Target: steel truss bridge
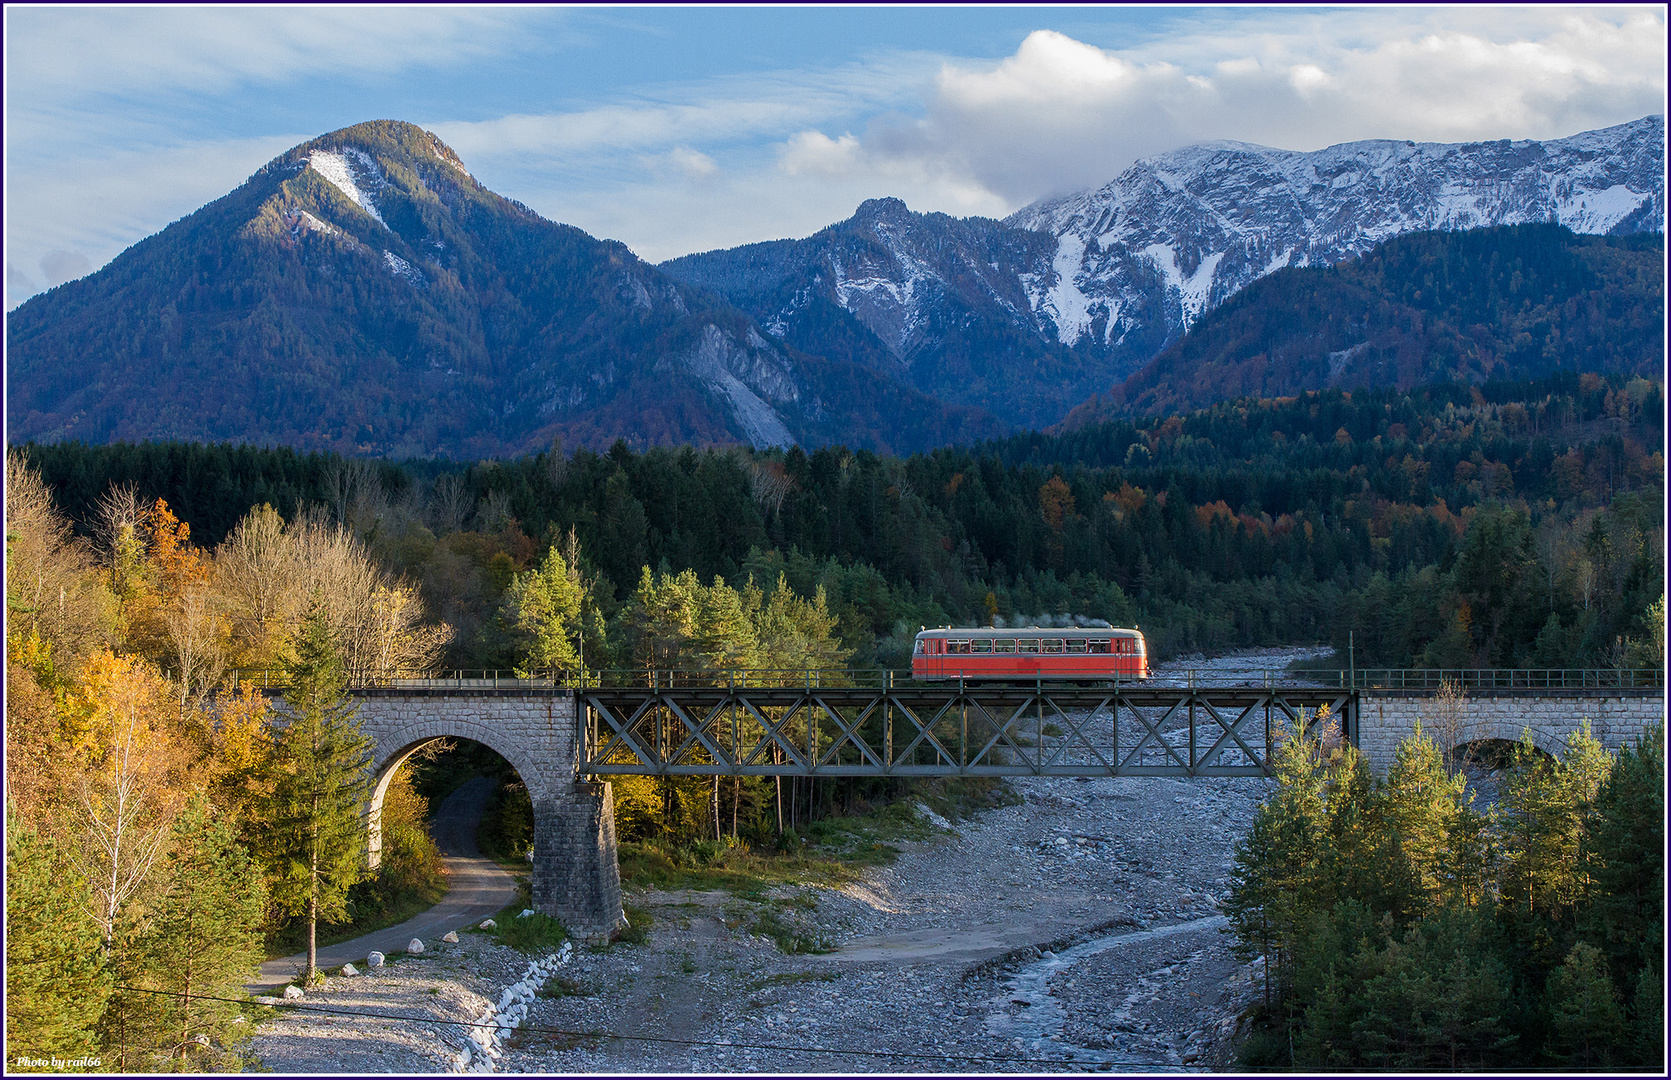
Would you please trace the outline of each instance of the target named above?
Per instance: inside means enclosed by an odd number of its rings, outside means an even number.
[[[598,775],[859,776],[1265,776],[1278,732],[1298,721],[1311,728],[1322,710],[1339,725],[1339,738],[1358,739],[1358,695],[1354,690],[1271,682],[1238,686],[1153,686],[1142,682],[1113,684],[960,682],[898,685],[888,678],[870,686],[675,685],[649,680],[642,686],[595,686],[576,688],[582,732],[578,773]]]

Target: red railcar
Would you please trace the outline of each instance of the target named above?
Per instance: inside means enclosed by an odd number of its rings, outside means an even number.
[[[1036,628],[947,628],[921,631],[916,637],[912,663],[913,677],[919,680],[965,679],[1014,679],[1125,680],[1148,677],[1144,636],[1135,629],[1107,628],[1098,629]]]

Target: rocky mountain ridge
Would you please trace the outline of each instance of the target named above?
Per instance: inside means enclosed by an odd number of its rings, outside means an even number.
[[[1140,161],[1102,188],[1032,204],[1002,222],[912,213],[898,199],[872,200],[853,217],[809,237],[687,256],[661,265],[675,277],[718,291],[755,316],[779,340],[801,344],[842,325],[849,355],[875,367],[900,371],[925,393],[988,409],[1012,423],[1043,426],[1065,408],[1124,379],[1182,335],[1201,315],[1254,281],[1285,267],[1331,265],[1403,233],[1554,221],[1582,234],[1664,231],[1664,118],[1652,117],[1559,140],[1450,144],[1370,140],[1299,153],[1228,141],[1196,145]],[[971,347],[968,331],[978,330],[987,347]]]

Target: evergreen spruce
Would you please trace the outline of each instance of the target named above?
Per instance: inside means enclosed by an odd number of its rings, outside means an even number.
[[[241,1068],[237,1020],[240,1010],[235,1001],[264,958],[261,925],[267,896],[264,882],[245,849],[237,843],[231,823],[199,796],[189,803],[173,828],[173,853],[166,890],[155,903],[145,930],[122,949],[123,982],[141,992],[122,992],[124,1057],[133,1046],[156,1058],[172,1062],[171,1068],[222,1071]]]
[[[1566,960],[1549,978],[1546,993],[1550,1033],[1548,1051],[1555,1061],[1581,1068],[1595,1068],[1613,1064],[1624,1040],[1625,1016],[1601,951],[1583,941],[1573,946]]]
[[[1620,751],[1612,771],[1598,793],[1584,841],[1585,865],[1592,882],[1589,906],[1581,923],[1588,940],[1602,948],[1621,987],[1630,988],[1638,970],[1663,963],[1664,942],[1665,796],[1664,727],[1660,726]]]
[[[6,861],[5,1037],[8,1069],[28,1069],[19,1063],[21,1058],[74,1059],[98,1055],[96,1026],[110,996],[113,978],[104,961],[99,930],[85,910],[86,883],[76,878],[54,843],[15,817],[9,806],[6,817]]]
[[[303,623],[287,667],[290,684],[283,697],[288,718],[274,745],[277,780],[272,798],[271,831],[266,854],[271,863],[271,899],[283,913],[306,918],[308,947],[305,979],[312,982],[316,971],[316,939],[318,921],[346,922],[350,917],[347,904],[350,887],[367,878],[365,810],[370,798],[370,740],[361,733],[354,707],[345,698],[346,676],[326,622],[325,613],[316,596]]]
[[[553,545],[539,567],[514,577],[506,592],[502,610],[516,646],[523,670],[558,669],[575,672],[582,666],[578,643],[584,593],[577,572]]]

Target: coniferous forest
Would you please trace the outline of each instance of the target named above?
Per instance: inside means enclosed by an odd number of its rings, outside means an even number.
[[[1184,416],[1119,421],[900,458],[843,450],[670,449],[550,452],[516,460],[379,462],[221,444],[30,445],[22,449],[77,530],[91,536],[98,502],[113,484],[165,501],[203,546],[217,546],[254,507],[266,505],[287,521],[311,506],[352,531],[381,569],[404,578],[453,633],[440,659],[444,667],[511,668],[521,659],[495,614],[513,577],[568,540],[585,573],[590,605],[605,625],[619,617],[645,569],[770,588],[781,574],[800,596],[822,589],[854,666],[901,666],[917,627],[1075,614],[1142,626],[1154,655],[1324,640],[1344,650],[1351,633],[1360,667],[1609,667],[1642,664],[1656,621],[1649,610],[1663,591],[1663,387],[1644,378],[1583,374],[1527,382],[1320,393],[1219,405]],[[605,632],[588,664],[629,666],[625,638]]]

